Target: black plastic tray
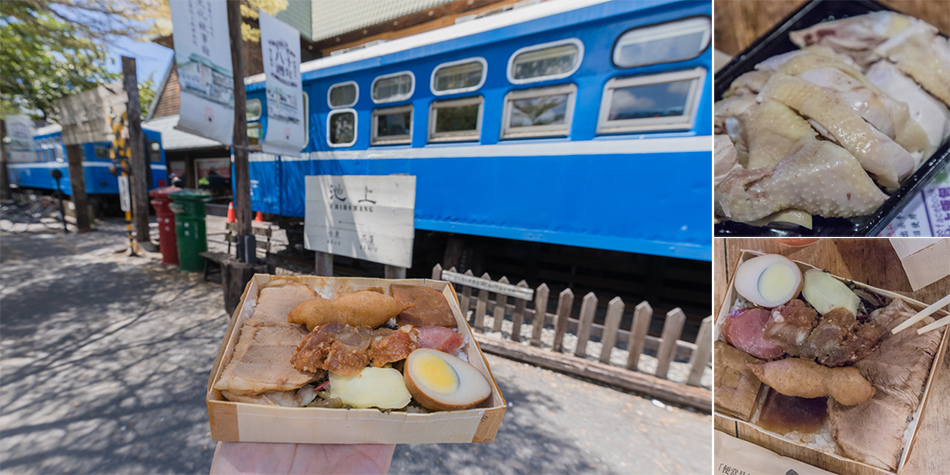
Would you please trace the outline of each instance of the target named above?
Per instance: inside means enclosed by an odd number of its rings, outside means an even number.
[[[757,227],[742,223],[729,221],[714,225],[715,235],[720,237],[733,236],[877,236],[950,159],[950,140],[946,142],[910,176],[904,181],[899,189],[891,195],[873,215],[850,218],[825,218],[817,216],[813,217],[813,229],[790,225],[786,228],[778,227]],[[755,65],[773,56],[798,49],[789,38],[789,32],[806,28],[819,23],[884,10],[897,11],[873,0],[836,1],[830,0],[813,0],[805,4],[780,22],[767,33],[735,57],[715,75],[715,100],[718,101],[736,78],[753,69]]]

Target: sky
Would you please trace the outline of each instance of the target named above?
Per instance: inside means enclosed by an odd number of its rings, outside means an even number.
[[[136,59],[137,78],[139,83],[147,80],[153,74],[154,88],[158,89],[168,67],[170,66],[174,51],[157,44],[148,42],[135,41],[129,38],[119,38],[113,42],[105,46],[108,50],[109,58],[108,69],[113,72],[121,72],[121,56],[129,56]]]

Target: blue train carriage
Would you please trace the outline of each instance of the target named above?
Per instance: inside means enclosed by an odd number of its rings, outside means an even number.
[[[417,176],[415,225],[418,229],[709,261],[711,257],[709,210],[711,191],[711,2],[653,1],[552,1],[313,61],[301,65],[309,141],[299,157],[251,153],[252,209],[289,218],[304,217],[305,175],[369,175],[408,174]],[[267,124],[263,75],[247,80],[250,142],[262,141]]]
[[[55,124],[37,129],[33,137],[36,158],[34,162],[8,164],[11,183],[22,189],[34,190],[38,192],[54,192],[57,184],[50,174],[53,169],[59,169],[63,177],[60,181],[60,187],[65,196],[71,196],[72,192],[65,147],[62,141],[62,126]],[[86,191],[93,200],[105,203],[115,201],[117,207],[118,183],[117,177],[109,170],[113,162],[110,158],[111,142],[95,142],[82,144],[84,174]],[[146,151],[149,160],[152,189],[168,181],[167,170],[160,132],[143,127],[147,142]]]

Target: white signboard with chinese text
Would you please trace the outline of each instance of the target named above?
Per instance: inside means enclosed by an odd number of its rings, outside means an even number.
[[[416,177],[404,175],[376,176],[306,176],[305,227],[305,249],[361,259],[388,265],[411,268],[414,231],[414,212]]]
[[[24,115],[10,115],[5,118],[6,133],[10,141],[5,148],[7,155],[6,160],[12,163],[17,162],[33,162],[37,161],[36,153],[34,148],[33,139],[34,132],[33,128],[33,124],[29,117]]]
[[[57,103],[62,129],[62,140],[64,145],[75,145],[84,143],[106,141],[113,141],[114,137],[111,121],[113,117],[120,117],[126,110],[128,98],[120,82],[105,86],[102,86],[61,99]]]
[[[120,202],[120,209],[125,212],[131,211],[131,203],[130,190],[129,177],[126,175],[120,175],[118,178],[118,183]]]
[[[180,89],[180,119],[176,129],[207,138],[226,144],[233,144],[234,112],[234,87],[226,2],[213,0],[178,0],[169,2],[173,26],[173,37],[175,49],[175,58]]]
[[[305,145],[304,115],[307,110],[303,101],[300,73],[300,47],[299,32],[287,24],[264,12],[260,12],[261,45],[263,58],[263,68],[265,73],[266,103],[268,122],[262,148],[264,152],[282,155],[298,155]]]

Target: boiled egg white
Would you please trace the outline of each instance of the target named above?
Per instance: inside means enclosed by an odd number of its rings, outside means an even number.
[[[743,297],[757,305],[768,308],[777,307],[796,297],[801,290],[803,280],[801,271],[797,265],[786,257],[779,255],[769,254],[750,259],[740,264],[736,270],[735,281],[735,290]]]

